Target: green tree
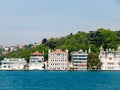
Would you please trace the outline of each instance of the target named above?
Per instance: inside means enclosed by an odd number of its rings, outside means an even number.
[[[115,48],[116,49],[118,45],[119,43],[120,45],[120,38],[115,31],[113,31],[108,29],[104,29],[102,28],[97,30],[102,33],[104,35],[106,43],[105,41],[104,46],[105,50],[107,48]]]
[[[45,37],[44,39],[43,37],[42,44],[46,44],[47,43],[47,39]]]
[[[91,32],[89,32],[88,37],[88,38],[90,41],[90,43],[96,45],[96,47],[100,47],[101,45],[105,43],[105,39],[103,34],[99,31],[94,31],[96,32],[93,31]]]
[[[98,57],[98,54],[94,53],[90,53],[88,56],[88,69],[93,69],[91,70],[96,69],[94,70],[100,69],[100,67],[102,63],[100,61]]]

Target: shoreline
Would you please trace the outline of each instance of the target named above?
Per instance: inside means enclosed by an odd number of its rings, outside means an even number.
[[[62,72],[60,71],[65,72],[80,72],[78,71],[83,72],[88,72],[86,71],[95,72],[93,71],[102,72],[120,72],[120,70],[0,70],[1,71],[41,71],[45,72],[49,71],[54,72]]]

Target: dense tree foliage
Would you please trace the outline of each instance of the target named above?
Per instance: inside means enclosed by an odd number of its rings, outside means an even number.
[[[118,31],[116,31],[117,36],[119,36],[120,38],[120,30]]]
[[[20,58],[24,58],[28,61],[29,61],[29,57],[32,52],[38,51],[43,52],[44,56],[45,56],[45,60],[49,59],[48,58],[48,49],[57,49],[59,48],[63,50],[68,49],[69,51],[69,53],[73,51],[78,51],[79,49],[88,50],[89,46],[91,48],[91,52],[88,57],[88,68],[90,69],[94,69],[99,68],[99,67],[101,64],[98,58],[99,50],[99,49],[101,45],[105,48],[103,49],[110,48],[114,48],[116,49],[120,44],[120,31],[114,31],[107,29],[100,28],[95,31],[90,31],[89,33],[83,32],[80,31],[75,34],[71,33],[67,36],[58,38],[51,38],[47,40],[45,37],[42,41],[42,44],[39,45],[35,47],[33,47],[33,44],[26,45],[25,48],[17,50],[18,51],[14,51],[9,53],[5,56],[1,56],[1,59],[3,59],[3,57],[9,58],[13,57],[13,58],[15,57]],[[69,59],[70,61],[70,58]]]
[[[47,40],[48,39],[44,38],[43,37],[42,44],[46,44]]]
[[[102,28],[97,30],[103,34],[105,38],[104,37],[105,41],[104,46],[106,48],[115,48],[115,50],[120,43],[120,38],[115,31],[112,31],[108,29],[108,30]]]
[[[91,31],[90,33],[89,31],[88,37],[90,41],[90,43],[96,45],[96,47],[100,47],[101,45],[105,43],[105,38],[103,34],[99,31],[94,31],[96,32]]]
[[[95,69],[100,69],[101,64],[102,64],[99,59],[98,57],[98,53],[90,53],[88,56],[88,69],[91,69],[89,70],[93,69],[97,70]]]

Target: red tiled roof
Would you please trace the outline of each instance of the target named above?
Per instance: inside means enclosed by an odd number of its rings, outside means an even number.
[[[30,55],[44,55],[38,51],[35,52]]]
[[[56,52],[66,53],[66,52],[59,49],[55,49],[57,50],[52,50],[52,53],[58,53]]]

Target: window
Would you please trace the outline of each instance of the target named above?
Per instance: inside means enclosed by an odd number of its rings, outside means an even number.
[[[112,58],[109,58],[109,60],[112,60]]]
[[[10,66],[7,67],[10,68]]]
[[[73,60],[87,60],[87,58],[73,58]]]
[[[41,63],[41,61],[37,61],[40,63]]]
[[[110,62],[106,63],[109,65],[114,65],[114,63]]]
[[[79,57],[87,57],[87,55],[79,55]]]
[[[3,66],[5,68],[8,66]]]
[[[60,53],[57,53],[57,56],[60,56]]]
[[[36,61],[31,61],[31,63],[34,63]]]

